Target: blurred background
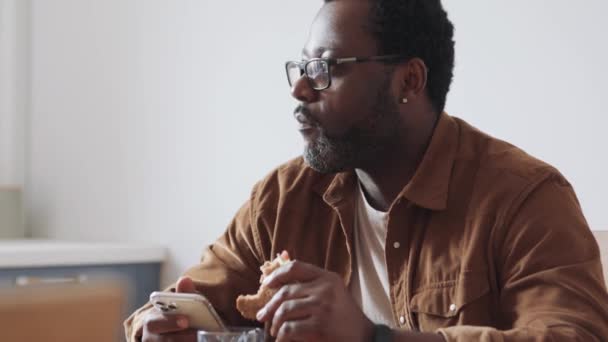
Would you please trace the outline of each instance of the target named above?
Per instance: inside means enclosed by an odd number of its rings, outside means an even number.
[[[0,0],[0,207],[0,255],[6,258],[0,269],[111,264],[138,267],[144,263],[160,267],[160,279],[150,287],[166,286],[188,267],[197,262],[205,246],[221,234],[242,203],[248,198],[252,185],[279,164],[299,155],[303,146],[292,115],[296,102],[290,97],[282,63],[299,58],[310,24],[322,1],[94,0]],[[608,92],[607,2],[603,0],[469,1],[443,0],[456,29],[456,71],[445,110],[557,167],[573,184],[592,230],[608,230],[608,214],[604,199],[608,192],[607,113],[604,103]],[[147,293],[137,298],[134,305],[146,299]]]

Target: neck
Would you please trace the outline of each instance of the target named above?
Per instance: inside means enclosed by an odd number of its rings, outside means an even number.
[[[433,116],[433,118],[424,124],[418,122],[415,130],[406,130],[408,133],[397,147],[389,151],[379,159],[374,161],[373,165],[368,165],[355,170],[366,198],[370,205],[377,210],[383,211],[387,212],[396,198],[405,186],[410,182],[422,160],[429,144],[438,118],[437,116]]]

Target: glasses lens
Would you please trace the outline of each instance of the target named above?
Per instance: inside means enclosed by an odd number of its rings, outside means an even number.
[[[286,68],[288,79],[289,85],[292,86],[298,79],[302,77],[303,73],[303,72],[299,65],[295,62],[288,62],[286,66]]]
[[[329,67],[327,62],[323,60],[314,60],[306,63],[306,73],[309,78],[314,89],[318,90],[327,88],[329,85]]]

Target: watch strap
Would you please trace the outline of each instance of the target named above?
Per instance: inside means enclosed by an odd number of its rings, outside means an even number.
[[[386,325],[382,324],[377,324],[374,326],[373,337],[372,341],[375,342],[392,342],[392,338],[393,334],[391,328]]]

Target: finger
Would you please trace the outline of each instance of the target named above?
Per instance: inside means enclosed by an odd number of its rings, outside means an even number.
[[[283,323],[277,333],[276,342],[301,341],[315,341],[322,340],[322,335],[319,322],[315,317],[309,317],[302,320],[290,321]]]
[[[285,250],[284,250],[280,253],[280,257],[284,260],[290,260],[290,258],[289,253]]]
[[[194,283],[190,277],[185,276],[180,278],[179,278],[176,284],[176,292],[181,293],[197,293]]]
[[[272,336],[276,336],[277,333],[282,324],[288,321],[302,320],[312,316],[318,304],[309,297],[303,298],[284,301],[275,312],[272,322],[270,332]]]
[[[181,315],[165,315],[159,312],[154,308],[146,317],[144,325],[144,330],[154,334],[164,334],[168,333],[181,331],[188,328],[189,324],[188,317]]]
[[[309,289],[312,285],[308,283],[297,283],[282,286],[273,296],[267,304],[257,313],[256,318],[259,322],[264,322],[272,318],[275,312],[283,302],[292,299],[296,299],[305,297],[310,293]]]
[[[319,277],[326,271],[311,264],[298,261],[291,261],[277,269],[264,279],[263,284],[268,287],[273,288],[286,284],[297,282],[306,282],[311,281]]]

